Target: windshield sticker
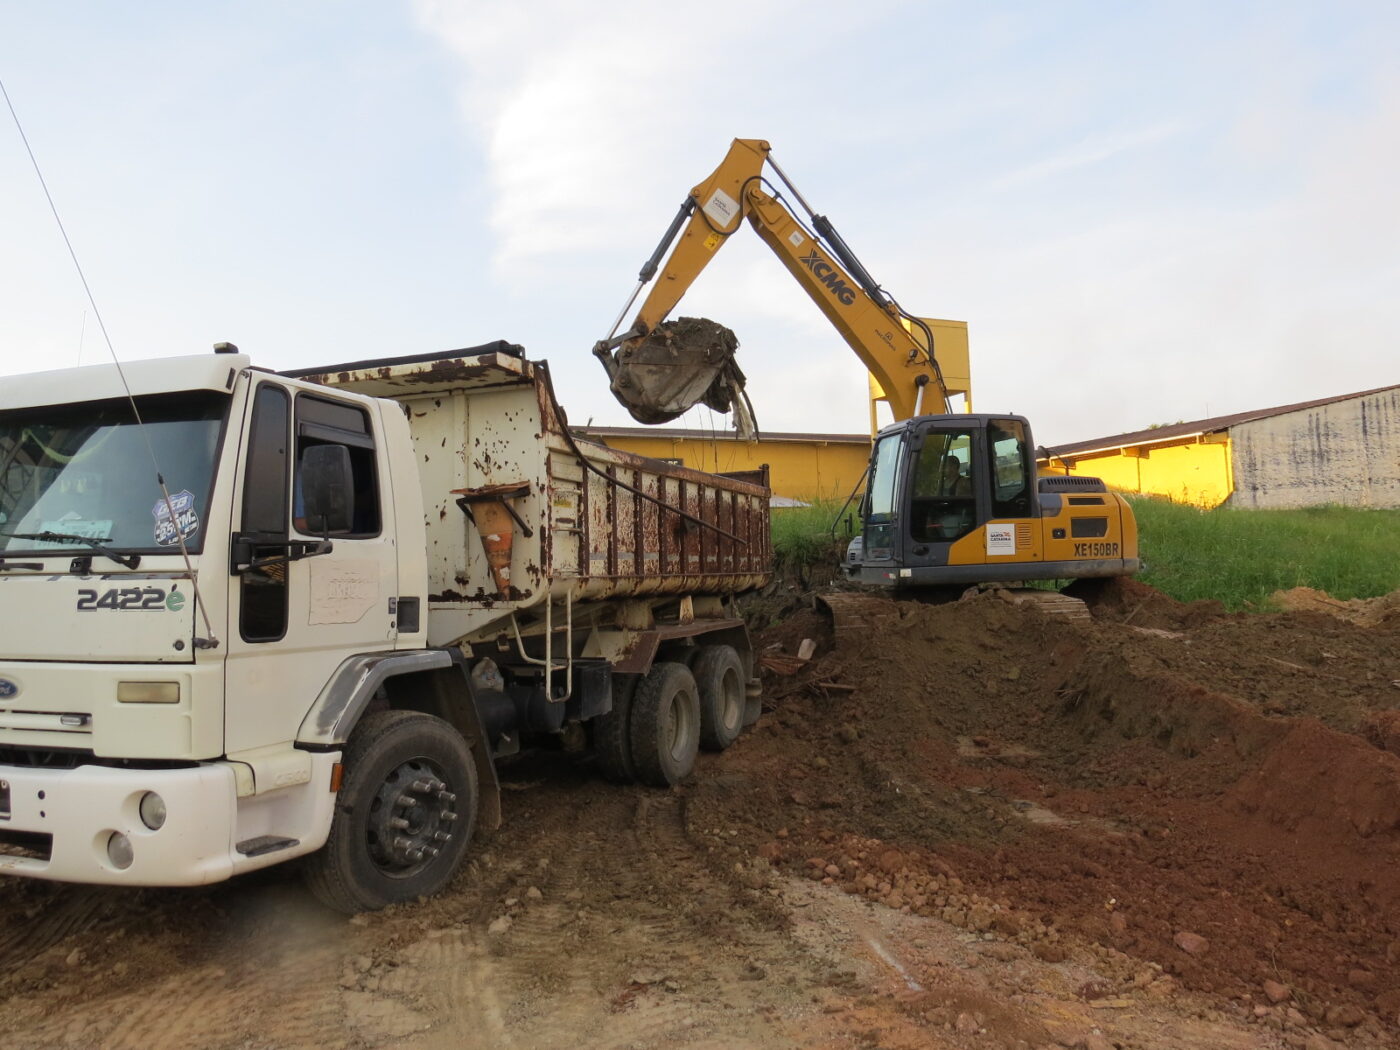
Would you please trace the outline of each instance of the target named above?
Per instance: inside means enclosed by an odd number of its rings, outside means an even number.
[[[187,539],[199,530],[200,524],[195,506],[195,497],[186,489],[170,496],[168,505],[165,499],[159,500],[152,509],[155,522],[154,540],[158,546],[173,546],[181,539]],[[175,511],[175,522],[171,520],[171,507]]]
[[[56,533],[101,541],[111,539],[113,520],[85,520],[73,511],[58,519],[42,521],[38,531]],[[45,549],[70,548],[74,545],[72,541],[34,541],[31,545],[32,549]]]

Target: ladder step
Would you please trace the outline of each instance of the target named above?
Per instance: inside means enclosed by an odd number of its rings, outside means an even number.
[[[242,841],[235,846],[240,854],[250,857],[260,856],[299,845],[298,839],[269,835],[265,835]]]

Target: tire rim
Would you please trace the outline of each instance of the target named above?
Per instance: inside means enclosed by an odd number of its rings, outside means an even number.
[[[683,762],[690,753],[690,746],[695,730],[693,719],[692,705],[681,702],[690,695],[684,691],[678,691],[671,700],[667,714],[664,739],[668,741],[667,750],[672,759],[677,762]]]
[[[744,687],[737,672],[731,667],[724,674],[721,682],[722,700],[721,716],[724,727],[732,729],[738,726],[741,720],[744,700]]]
[[[409,759],[390,771],[371,802],[367,830],[368,854],[379,872],[396,878],[408,878],[428,868],[454,838],[457,815],[452,808],[457,798],[438,763],[423,757]]]

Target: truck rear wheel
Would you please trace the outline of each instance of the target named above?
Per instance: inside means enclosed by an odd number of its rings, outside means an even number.
[[[477,771],[472,752],[458,731],[437,717],[410,711],[382,711],[366,717],[352,734],[343,758],[344,776],[326,845],[307,860],[306,877],[310,889],[328,907],[346,913],[372,910],[439,892],[458,870],[473,833],[478,801]]]
[[[692,771],[699,746],[700,702],[695,679],[685,665],[672,662],[656,662],[639,684],[633,697],[630,717],[632,762],[637,778],[644,783],[660,787],[675,785]]]
[[[607,780],[619,784],[629,784],[635,782],[636,774],[632,759],[630,733],[633,696],[640,677],[634,674],[614,674],[612,680],[612,707],[608,712],[592,720],[593,746],[599,769]]]
[[[690,666],[697,685],[700,702],[700,743],[706,750],[721,751],[730,746],[738,737],[743,729],[746,697],[746,675],[738,652],[730,645],[709,645],[701,647]]]

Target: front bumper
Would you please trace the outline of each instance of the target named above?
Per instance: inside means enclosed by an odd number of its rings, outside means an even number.
[[[149,886],[198,886],[228,878],[234,871],[233,841],[237,807],[235,778],[231,766],[214,764],[182,769],[135,770],[86,765],[64,771],[0,765],[0,778],[8,787],[10,813],[7,818],[0,809],[0,873],[71,882]],[[151,790],[159,794],[166,804],[167,820],[157,832],[147,828],[139,815],[140,798]],[[107,843],[114,831],[124,834],[131,840],[133,861],[126,869],[117,869],[108,858]],[[31,843],[19,853],[6,852],[6,843]],[[40,860],[47,842],[48,858]]]

